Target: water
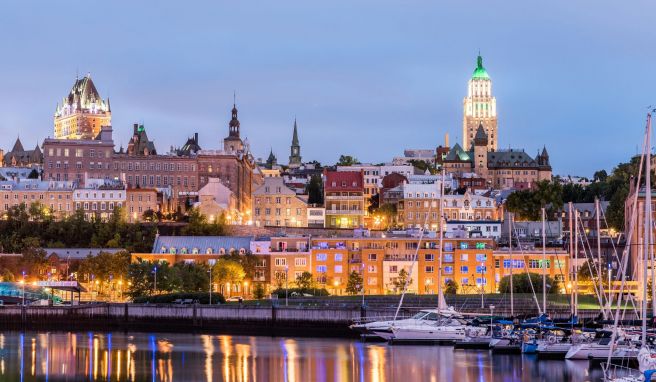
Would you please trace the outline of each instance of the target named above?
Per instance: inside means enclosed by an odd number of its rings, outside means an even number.
[[[282,338],[219,335],[77,332],[5,332],[0,335],[0,381],[221,381],[402,381],[455,381],[459,382],[506,381],[600,381],[601,369],[588,370],[588,361],[577,362],[552,360],[548,361],[537,360],[534,356],[506,355],[493,355],[487,351],[459,350],[444,346],[394,346],[341,339]]]

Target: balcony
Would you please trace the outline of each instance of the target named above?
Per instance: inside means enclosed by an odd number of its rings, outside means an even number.
[[[328,209],[324,211],[326,215],[364,215],[364,210],[336,210],[332,209],[328,210]]]
[[[340,196],[330,195],[326,195],[325,198],[325,200],[364,200],[364,197],[362,196]]]

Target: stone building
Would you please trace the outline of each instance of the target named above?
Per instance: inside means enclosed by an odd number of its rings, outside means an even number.
[[[33,150],[25,150],[19,137],[15,143],[11,150],[4,154],[1,159],[3,166],[8,167],[27,167],[35,165],[40,166],[43,162],[43,154],[38,144]]]
[[[297,195],[295,191],[286,186],[282,177],[268,177],[264,179],[264,184],[255,190],[253,194],[253,223],[257,226],[296,227],[308,227],[308,215],[307,211],[308,207],[306,197]]]
[[[492,82],[487,72],[483,66],[482,57],[479,55],[477,59],[477,65],[468,83],[468,92],[463,101],[463,144],[464,150],[469,150],[472,146],[472,141],[474,140],[477,128],[481,125],[489,139],[487,143],[487,151],[496,151],[498,147],[497,114],[496,105],[496,100],[492,93]]]
[[[333,228],[356,228],[362,226],[364,222],[365,208],[364,183],[364,178],[363,171],[332,171],[324,170],[324,199],[326,223],[326,227]]]

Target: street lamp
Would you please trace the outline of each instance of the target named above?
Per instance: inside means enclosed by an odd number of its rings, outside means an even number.
[[[286,264],[285,269],[285,305],[288,306],[288,267]]]
[[[156,294],[157,288],[157,266],[155,266],[153,270],[154,276],[154,294]]]
[[[22,279],[20,283],[22,284],[22,305],[25,306],[25,282],[26,272],[24,271],[22,271]]]
[[[492,333],[493,319],[493,314],[495,307],[494,305],[491,305],[489,306],[491,314],[490,321],[490,333]]]
[[[208,269],[209,277],[209,305],[213,304],[212,303],[212,269],[211,265],[209,271]]]
[[[364,261],[361,265],[361,273],[362,281],[361,285],[362,297],[362,305],[364,308],[365,304],[365,280],[364,282],[365,277],[364,270],[365,270],[365,266]]]
[[[484,263],[481,263],[481,269],[480,267],[481,273],[480,287],[481,295],[481,309],[484,309],[484,282],[485,284],[484,272],[485,270]]]

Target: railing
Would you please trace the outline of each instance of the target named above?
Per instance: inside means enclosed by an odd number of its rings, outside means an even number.
[[[643,375],[639,370],[631,368],[617,364],[608,364],[604,362],[601,365],[605,376],[604,381],[613,380],[638,381],[638,378]]]
[[[364,197],[362,196],[342,196],[329,195],[325,196],[326,201],[327,200],[364,200]]]
[[[326,215],[362,215],[364,214],[364,210],[342,210],[330,209],[332,210],[327,210],[325,211]]]

